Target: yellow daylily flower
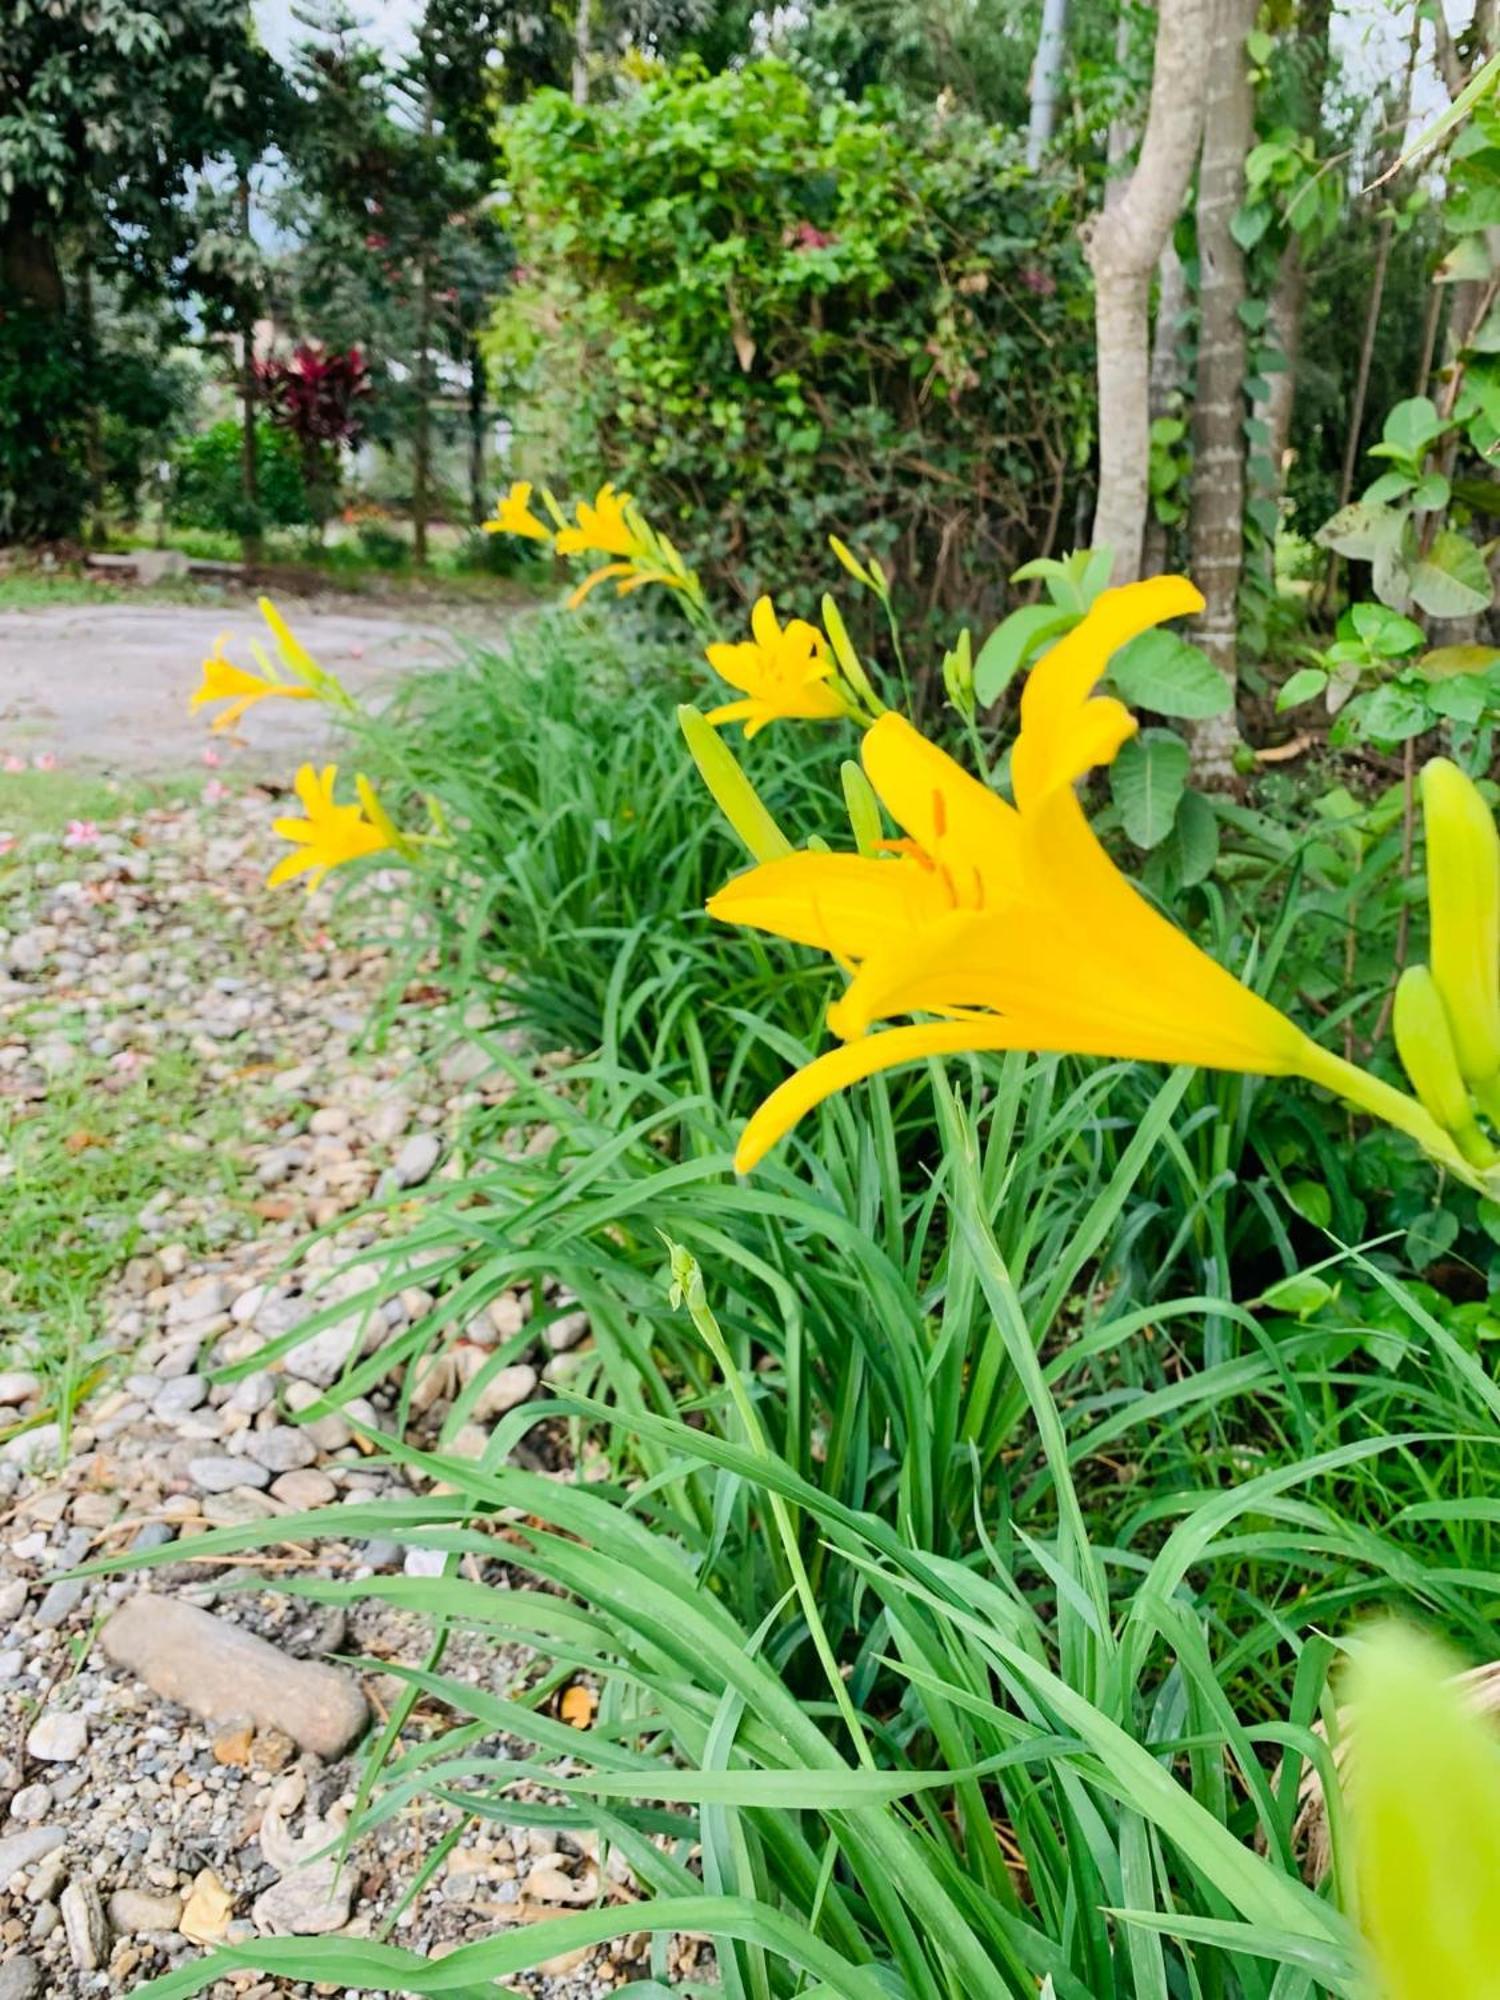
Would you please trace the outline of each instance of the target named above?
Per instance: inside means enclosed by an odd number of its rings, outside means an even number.
[[[578,501],[576,510],[577,523],[561,530],[555,539],[558,555],[594,553],[631,559],[648,552],[637,529],[627,515],[632,496],[628,493],[616,493],[611,482],[600,487],[593,503]]]
[[[777,620],[771,598],[763,596],[756,601],[751,614],[752,641],[710,644],[705,655],[721,678],[742,691],[747,698],[710,710],[706,720],[715,725],[743,720],[747,739],[777,719],[837,719],[848,715],[851,709],[838,688],[833,658],[820,631],[804,620],[793,618],[783,627]]]
[[[1011,757],[1013,807],[894,714],[881,716],[864,738],[863,764],[874,790],[904,833],[883,856],[805,851],[763,863],[734,879],[708,902],[713,916],[826,950],[853,974],[846,992],[828,1011],[829,1025],[845,1044],[794,1073],[757,1111],[741,1138],[734,1165],[746,1172],[817,1103],[850,1083],[897,1065],[951,1053],[1015,1049],[1072,1053],[1312,1078],[1406,1131],[1456,1172],[1470,1176],[1451,1139],[1418,1103],[1325,1050],[1192,942],[1119,871],[1091,831],[1073,781],[1112,758],[1137,725],[1121,702],[1092,692],[1117,648],[1160,621],[1200,610],[1202,597],[1186,579],[1162,578],[1103,592],[1085,619],[1034,666],[1021,699],[1021,731]],[[916,1012],[944,1018],[869,1034],[873,1024]]]
[[[552,530],[530,509],[533,482],[515,481],[506,493],[497,500],[493,516],[482,524],[485,533],[503,533],[541,541],[552,541]]]
[[[358,803],[339,805],[333,797],[338,767],[329,764],[319,772],[306,763],[297,772],[294,784],[306,818],[279,818],[273,823],[276,834],[293,844],[293,851],[282,858],[267,877],[267,887],[275,887],[306,872],[311,890],[330,869],[352,860],[406,845],[363,776],[356,777]]]
[[[221,701],[227,704],[211,721],[211,730],[216,733],[234,727],[250,707],[267,698],[312,699],[312,688],[263,676],[233,665],[224,652],[227,634],[216,640],[214,653],[203,661],[203,680],[189,699],[190,710]]]

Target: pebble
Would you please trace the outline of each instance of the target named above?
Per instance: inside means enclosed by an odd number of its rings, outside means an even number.
[[[235,1383],[227,1400],[229,1408],[253,1415],[270,1406],[275,1397],[275,1381],[270,1372],[254,1371]]]
[[[44,1821],[53,1804],[51,1786],[39,1782],[28,1785],[17,1791],[11,1800],[9,1809],[11,1817],[24,1824],[35,1824]]]
[[[419,1185],[431,1175],[441,1155],[442,1145],[440,1138],[434,1133],[422,1132],[413,1135],[405,1141],[396,1157],[393,1168],[395,1180],[400,1187],[407,1188]]]
[[[27,1599],[29,1587],[25,1578],[14,1578],[0,1584],[0,1627],[8,1627],[11,1622],[20,1616]]]
[[[29,1868],[63,1845],[66,1838],[65,1829],[55,1823],[8,1835],[0,1835],[0,1889],[18,1874]]]
[[[41,1968],[37,1961],[25,1955],[17,1955],[0,1962],[0,2000],[39,2000],[43,1990]]]
[[[265,1467],[247,1459],[227,1456],[207,1456],[190,1460],[188,1473],[194,1484],[207,1493],[225,1493],[238,1486],[261,1488],[269,1485],[271,1474]]]
[[[289,1507],[302,1511],[329,1505],[336,1497],[337,1490],[332,1480],[323,1472],[311,1466],[286,1471],[273,1481],[270,1490],[272,1496]]]
[[[318,1455],[316,1445],[303,1429],[287,1425],[276,1425],[267,1430],[253,1434],[249,1446],[250,1454],[258,1465],[273,1474],[285,1474],[312,1465]]]
[[[305,1750],[330,1761],[342,1755],[365,1730],[370,1716],[363,1693],[345,1671],[322,1663],[293,1660],[267,1642],[214,1615],[177,1600],[142,1591],[127,1601],[104,1628],[100,1642],[107,1656],[144,1679],[155,1692],[214,1722],[248,1717],[260,1728],[281,1728]]]
[[[148,1521],[139,1528],[129,1545],[132,1551],[150,1550],[166,1546],[174,1540],[176,1531],[170,1524],[164,1521]]]
[[[110,1935],[99,1894],[92,1882],[76,1877],[62,1892],[59,1905],[70,1955],[76,1968],[85,1971],[95,1970],[103,1963],[109,1953]]]
[[[537,1370],[527,1363],[518,1363],[501,1369],[487,1382],[474,1403],[472,1414],[477,1421],[484,1422],[504,1414],[526,1400],[535,1390],[538,1380]]]
[[[31,1401],[40,1394],[42,1385],[39,1377],[33,1372],[22,1370],[0,1371],[0,1406],[18,1406]]]
[[[191,1372],[164,1382],[152,1401],[152,1407],[155,1414],[166,1419],[196,1410],[206,1401],[208,1393],[208,1385],[201,1375]]]
[[[116,1890],[109,1898],[108,1913],[111,1926],[118,1934],[131,1935],[152,1932],[176,1932],[184,1908],[182,1896],[174,1894],[157,1894],[125,1888]]]
[[[45,1708],[33,1723],[26,1737],[27,1754],[41,1763],[69,1763],[80,1757],[87,1746],[89,1730],[88,1718],[77,1709]]]
[[[86,1586],[82,1580],[63,1578],[51,1584],[34,1614],[34,1622],[43,1629],[52,1629],[64,1623],[81,1602],[85,1594]]]

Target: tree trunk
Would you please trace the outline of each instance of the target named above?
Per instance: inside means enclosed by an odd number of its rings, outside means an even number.
[[[1029,119],[1025,158],[1028,168],[1035,171],[1040,165],[1055,128],[1057,99],[1066,43],[1068,0],[1043,0],[1043,12],[1031,82]]]
[[[1093,545],[1112,549],[1114,581],[1125,582],[1139,576],[1148,504],[1149,438],[1149,300],[1151,275],[1180,213],[1195,163],[1203,120],[1203,52],[1208,0],[1160,0],[1152,85],[1145,132],[1135,170],[1118,195],[1093,219],[1084,244],[1095,279],[1099,446],[1099,485],[1092,537]]]
[[[428,560],[428,530],[430,506],[431,400],[430,348],[432,335],[432,291],[429,257],[423,252],[418,262],[418,299],[416,367],[415,374],[417,397],[413,430],[413,484],[412,488],[413,556],[417,567],[425,567]]]
[[[1148,413],[1150,421],[1180,414],[1187,381],[1186,363],[1182,347],[1183,326],[1189,305],[1186,271],[1170,237],[1157,264],[1157,305],[1152,337],[1148,392]],[[1168,566],[1168,529],[1152,512],[1147,521],[1143,548],[1142,575],[1152,576],[1164,573]]]
[[[101,414],[98,399],[99,363],[91,254],[86,243],[79,258],[77,294],[79,333],[84,379],[84,428],[85,464],[88,492],[88,539],[91,546],[101,547],[105,539],[105,472]]]
[[[53,238],[48,232],[47,216],[41,205],[22,196],[12,204],[0,228],[0,296],[59,315],[65,310],[65,290]]]
[[[1197,208],[1200,331],[1193,417],[1193,473],[1190,512],[1191,573],[1206,601],[1194,635],[1233,693],[1237,688],[1238,597],[1243,557],[1246,457],[1245,416],[1246,341],[1240,310],[1245,298],[1244,258],[1229,227],[1244,195],[1244,165],[1254,133],[1254,106],[1245,43],[1255,19],[1255,0],[1217,0],[1212,39],[1208,52],[1204,137]],[[1234,780],[1234,754],[1240,739],[1233,703],[1227,711],[1197,724],[1192,731],[1193,764],[1199,781],[1224,786]]]
[[[576,0],[574,53],[572,65],[571,88],[572,101],[579,107],[589,102],[589,77],[591,50],[591,0]]]
[[[263,555],[260,503],[257,430],[258,396],[254,347],[255,323],[255,300],[248,288],[240,299],[240,384],[242,415],[241,474],[246,523],[242,533],[242,559],[247,567],[259,564]],[[237,193],[242,234],[247,246],[251,240],[251,191],[248,173],[240,174]]]
[[[476,527],[482,524],[489,512],[485,464],[485,413],[487,380],[484,356],[477,340],[469,342],[469,471],[471,520]]]

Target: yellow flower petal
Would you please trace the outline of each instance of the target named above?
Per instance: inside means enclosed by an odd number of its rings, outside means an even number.
[[[852,854],[819,854],[802,852],[762,864],[729,881],[707,904],[708,912],[716,918],[820,948],[841,959],[860,960],[882,947],[910,945],[913,930],[946,914],[945,891],[931,869],[908,857],[883,860]]]
[[[1093,687],[1106,671],[1110,657],[1124,644],[1167,619],[1195,613],[1203,607],[1202,594],[1183,577],[1166,576],[1103,591],[1080,624],[1060,640],[1032,667],[1021,696],[1021,732],[1012,754],[1012,787],[1017,806],[1024,813],[1058,785],[1070,784],[1095,762],[1108,761],[1125,736],[1110,742],[1113,727],[1090,715],[1079,729]],[[1114,703],[1113,728],[1124,711]]]
[[[530,503],[533,487],[530,481],[517,481],[497,500],[494,515],[483,524],[486,532],[507,534],[547,542],[553,539],[551,531],[531,510]]]

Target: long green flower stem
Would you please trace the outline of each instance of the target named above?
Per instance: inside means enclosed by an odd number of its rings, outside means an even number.
[[[689,1251],[664,1236],[671,1259],[672,1302],[685,1304],[695,1327],[719,1367],[735,1405],[749,1445],[757,1457],[768,1461],[773,1457],[755,1409],[717,1321],[707,1301],[701,1270]],[[835,1701],[864,1769],[876,1769],[875,1761],[824,1628],[788,1506],[782,1495],[768,1490],[767,1498],[805,1620]]]
[[[1307,1038],[1299,1071],[1303,1076],[1414,1139],[1427,1155],[1465,1184],[1492,1198],[1500,1198],[1500,1170],[1483,1171],[1466,1161],[1452,1137],[1417,1100]]]

